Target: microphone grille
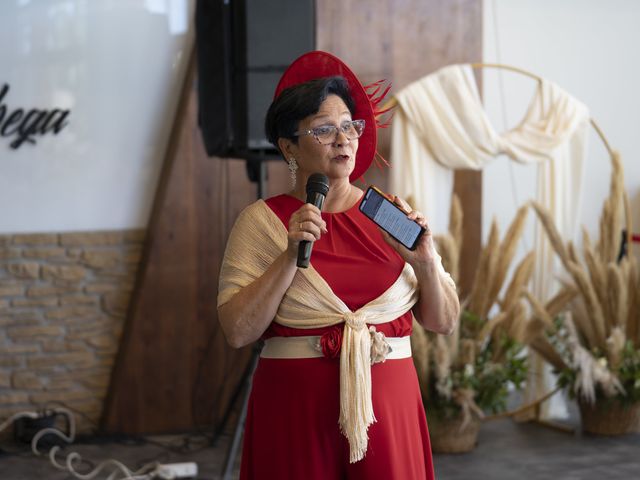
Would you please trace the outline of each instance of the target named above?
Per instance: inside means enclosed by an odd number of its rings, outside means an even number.
[[[329,180],[327,176],[321,173],[313,173],[308,179],[306,186],[306,190],[307,194],[312,193],[319,193],[326,196],[328,192],[329,188]]]

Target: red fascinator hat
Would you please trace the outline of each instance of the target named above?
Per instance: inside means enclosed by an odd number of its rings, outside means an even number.
[[[355,105],[354,119],[365,119],[365,128],[360,138],[356,158],[356,165],[350,176],[350,182],[355,181],[363,175],[377,156],[386,164],[388,163],[377,153],[377,127],[386,127],[389,123],[380,124],[376,118],[387,111],[378,111],[377,108],[391,87],[388,85],[383,91],[382,80],[371,85],[363,86],[348,66],[338,58],[329,53],[321,51],[312,51],[301,56],[292,63],[283,74],[276,88],[274,99],[278,97],[284,89],[322,77],[341,76],[345,78],[349,86],[350,93],[353,98]]]

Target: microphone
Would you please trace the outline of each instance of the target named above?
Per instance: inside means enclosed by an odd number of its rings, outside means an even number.
[[[306,186],[307,197],[305,202],[312,204],[321,210],[327,193],[329,189],[329,180],[326,175],[319,173],[313,173],[308,179]],[[297,266],[303,268],[307,268],[309,265],[313,242],[305,241],[300,241],[297,260]]]

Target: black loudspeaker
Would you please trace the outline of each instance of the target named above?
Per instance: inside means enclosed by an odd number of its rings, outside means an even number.
[[[315,49],[315,0],[198,0],[196,8],[196,30],[198,73],[198,120],[207,154],[213,156],[249,158],[256,152],[275,151],[264,135],[264,119],[280,77],[289,64],[296,58],[304,53]]]

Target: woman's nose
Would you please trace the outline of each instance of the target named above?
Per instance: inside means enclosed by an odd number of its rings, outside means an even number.
[[[343,145],[351,143],[349,142],[351,141],[341,129],[337,129],[336,138],[335,136],[334,144],[338,146]]]

